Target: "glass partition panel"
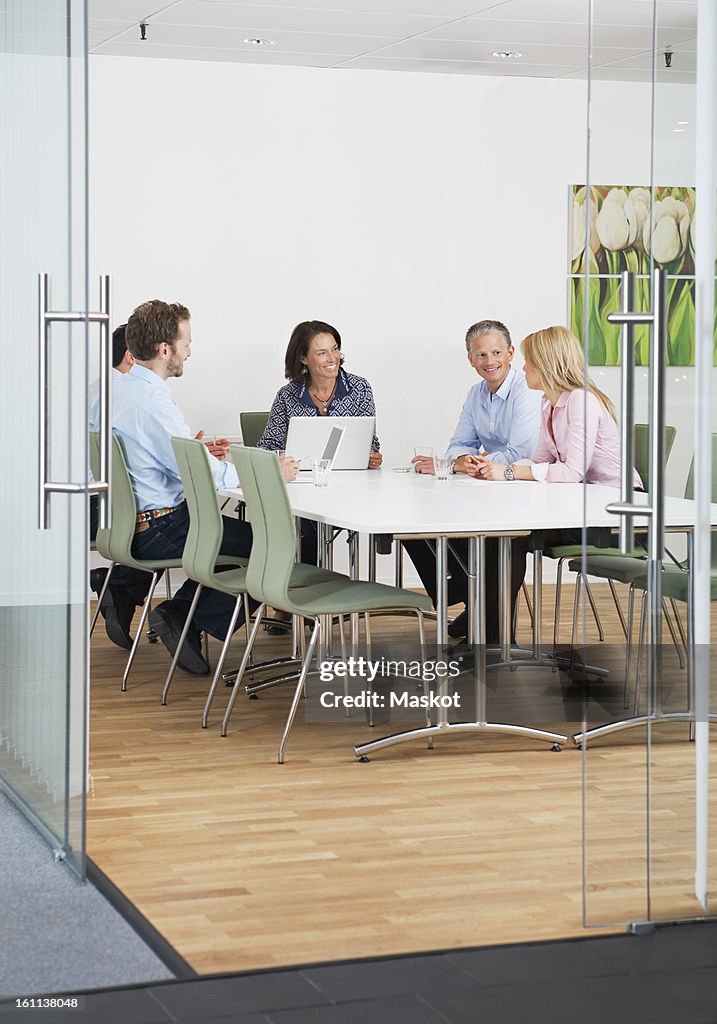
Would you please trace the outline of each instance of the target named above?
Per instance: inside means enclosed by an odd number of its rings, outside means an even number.
[[[591,682],[583,735],[584,851],[584,915],[587,926],[693,917],[706,910],[694,892],[699,849],[697,808],[701,799],[700,827],[705,837],[710,833],[708,791],[697,783],[693,682],[699,677],[708,685],[711,593],[709,523],[696,532],[695,491],[711,488],[703,468],[711,466],[714,312],[712,281],[707,328],[708,366],[700,368],[695,325],[695,273],[699,258],[695,226],[700,207],[696,181],[707,179],[714,194],[714,161],[700,157],[695,137],[701,91],[714,99],[714,81],[697,76],[697,42],[698,0],[676,4],[663,0],[618,6],[611,0],[592,0],[588,187],[585,191],[591,244],[589,262],[578,268],[583,306],[578,312],[593,379],[617,403],[621,428],[634,440],[633,463],[640,468],[650,515],[639,521],[631,556],[619,557],[609,568],[586,547],[583,564],[596,589],[611,582],[625,618],[624,633],[616,611],[608,637],[612,651],[601,653],[609,675]],[[629,424],[621,390],[623,329],[608,318],[621,308],[643,314],[648,323],[634,326],[628,348],[634,359],[634,414]],[[643,52],[621,61],[602,64],[599,41],[613,30],[616,18]],[[697,758],[707,780],[711,765],[705,731]],[[698,408],[708,418],[707,429],[694,430]],[[700,613],[705,627],[696,647],[692,642]],[[702,475],[688,476],[694,457],[699,468],[702,447]],[[635,423],[645,423],[647,444],[644,448]],[[588,623],[583,619],[584,641],[589,642]],[[704,840],[705,866],[713,875]],[[629,285],[618,276],[627,271],[632,277]]]
[[[700,366],[695,306],[697,261],[700,250],[697,231],[698,219],[710,209],[713,243],[715,170],[704,163],[705,148],[698,152],[698,105],[709,90],[714,103],[714,83],[697,76],[698,2],[685,4],[695,30],[691,39],[674,38],[658,51],[655,62],[654,174],[656,189],[653,217],[651,256],[667,272],[667,343],[666,404],[669,420],[679,426],[666,494],[694,499],[698,479],[709,492],[710,485],[699,465],[704,453],[711,467],[711,434],[716,428],[714,393],[714,301],[709,301],[708,367]],[[710,631],[710,536],[703,528],[701,539],[696,533],[667,535],[662,587],[666,614],[689,634],[688,657],[680,659],[667,629],[662,638],[662,680],[656,694],[655,722],[649,734],[650,916],[653,921],[698,916],[707,909],[696,895],[695,878],[698,860],[697,811],[697,751],[694,739],[695,723],[685,724],[684,713],[694,709],[693,685],[695,677],[708,684]],[[668,39],[674,5],[658,0],[655,11],[658,29]],[[704,747],[706,777],[717,768],[708,746]],[[701,611],[707,632],[695,637],[695,614]],[[695,430],[695,409],[703,412],[703,428]],[[702,20],[698,26],[704,42],[709,27]],[[702,574],[707,587],[694,586]],[[710,848],[717,849],[713,825]],[[707,179],[711,198],[703,189]],[[711,481],[712,498],[717,479]]]
[[[2,0],[0,23],[0,135],[0,212],[1,280],[0,330],[3,340],[3,400],[0,406],[0,435],[3,447],[3,498],[0,513],[0,646],[3,679],[0,694],[0,785],[52,844],[58,859],[66,859],[77,872],[84,874],[84,810],[86,771],[87,574],[87,493],[57,493],[49,499],[49,528],[39,529],[41,438],[48,444],[44,479],[84,486],[86,479],[86,323],[55,324],[50,328],[44,388],[41,375],[38,274],[50,274],[50,309],[86,311],[86,8],[79,0]]]

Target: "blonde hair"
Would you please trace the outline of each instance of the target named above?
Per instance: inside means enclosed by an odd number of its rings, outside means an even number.
[[[616,416],[613,404],[603,392],[595,386],[586,373],[584,355],[579,342],[573,333],[563,326],[557,325],[534,332],[525,337],[520,346],[525,359],[533,365],[539,374],[544,385],[547,389],[559,392],[581,390],[586,387],[598,398],[615,422]]]

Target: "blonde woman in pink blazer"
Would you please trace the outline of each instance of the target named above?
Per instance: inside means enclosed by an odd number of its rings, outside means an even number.
[[[620,439],[613,405],[607,396],[597,388],[586,374],[583,351],[576,337],[564,326],[554,326],[529,334],[521,343],[526,381],[530,388],[544,392],[539,440],[531,461],[507,466],[483,460],[478,473],[483,479],[515,479],[544,481],[552,483],[575,482],[597,483],[618,487],[620,482]],[[633,470],[635,487],[642,487],[639,475]]]

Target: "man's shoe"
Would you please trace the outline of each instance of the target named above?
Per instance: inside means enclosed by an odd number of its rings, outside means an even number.
[[[172,601],[164,601],[149,613],[149,623],[152,630],[159,638],[173,657],[176,652],[184,625],[184,619]],[[205,675],[209,673],[210,667],[201,650],[200,632],[191,625],[179,655],[178,664],[182,669],[192,674]]]
[[[98,597],[101,591],[108,572],[107,567],[100,567],[90,571],[90,585],[91,589]]]
[[[105,592],[100,607],[100,611],[105,621],[105,629],[108,637],[116,645],[125,650],[131,650],[133,643],[129,630],[134,615],[135,605],[120,588],[113,588],[110,583]],[[108,571],[105,567],[90,571],[90,587],[99,596]]]
[[[468,618],[467,609],[464,609],[452,622],[448,624],[448,634],[451,638],[460,639],[467,637],[468,631]]]

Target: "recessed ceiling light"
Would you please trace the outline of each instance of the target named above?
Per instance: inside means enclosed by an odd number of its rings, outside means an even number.
[[[671,131],[673,131],[673,133],[684,133],[685,129],[683,128],[675,128]]]
[[[249,45],[256,46],[267,46],[274,45],[276,41],[271,39],[258,37],[244,39],[244,43]]]
[[[681,126],[689,125],[690,122],[688,121],[678,121],[677,124]]]
[[[516,51],[494,51],[492,54],[493,57],[501,59],[517,59],[523,57],[523,53]]]

